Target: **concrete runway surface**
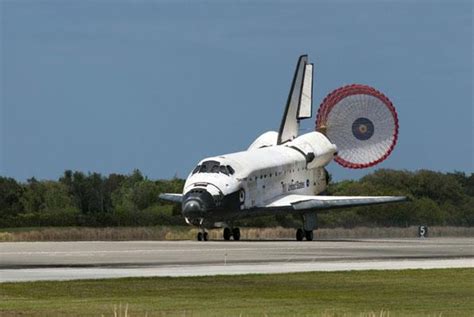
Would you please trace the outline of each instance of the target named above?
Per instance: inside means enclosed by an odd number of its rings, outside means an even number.
[[[8,242],[0,243],[0,282],[16,281],[59,280],[151,276],[195,276],[225,274],[270,273],[301,272],[306,271],[335,271],[350,270],[469,267],[474,268],[474,238],[429,238],[425,239],[367,239],[345,240],[322,240],[310,242],[282,241],[211,241],[205,242],[183,241],[69,242]]]

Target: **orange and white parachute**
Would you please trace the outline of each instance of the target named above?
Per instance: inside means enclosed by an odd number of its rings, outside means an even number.
[[[376,165],[388,157],[396,145],[399,127],[397,114],[392,102],[383,94],[370,86],[354,84],[339,88],[330,93],[322,102],[318,111],[316,122],[316,129],[326,134],[330,141],[338,146],[338,153],[334,160],[344,167],[353,168],[366,168]]]

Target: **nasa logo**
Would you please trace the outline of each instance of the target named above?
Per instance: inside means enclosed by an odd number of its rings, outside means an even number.
[[[291,184],[288,185],[288,191],[291,191],[303,188],[305,187],[305,183],[303,182],[296,181],[298,182]]]

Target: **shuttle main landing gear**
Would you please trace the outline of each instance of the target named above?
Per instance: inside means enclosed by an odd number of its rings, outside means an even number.
[[[300,228],[298,230],[297,228],[296,237],[297,241],[301,241],[304,239],[306,239],[308,241],[312,241],[313,239],[313,230],[309,230],[307,231]]]
[[[296,237],[297,241],[302,241],[304,237],[304,232],[300,227],[298,230],[297,228]]]
[[[229,241],[232,236],[235,241],[241,240],[240,239],[240,229],[238,228],[234,228],[231,230],[230,228],[226,227],[225,229],[224,227],[223,236],[224,240]]]
[[[224,240],[228,241],[229,240],[230,240],[232,234],[230,228],[226,227],[227,228],[224,228],[223,232],[223,236]]]
[[[314,213],[307,213],[303,215],[303,229],[299,228],[296,233],[296,239],[297,241],[301,241],[305,238],[308,242],[313,240],[313,230],[317,228],[317,218],[316,213],[312,212]]]
[[[235,241],[239,241],[240,239],[240,230],[239,228],[235,228],[232,230],[232,234]]]

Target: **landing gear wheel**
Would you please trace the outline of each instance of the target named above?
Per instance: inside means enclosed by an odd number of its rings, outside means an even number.
[[[224,228],[223,235],[224,240],[229,241],[232,235],[230,228]]]
[[[298,241],[302,241],[304,237],[305,234],[304,234],[303,230],[299,228],[298,230],[297,228],[296,235],[296,240]]]
[[[312,230],[310,231],[305,231],[305,236],[307,241],[312,241],[313,239],[313,232]]]
[[[204,241],[208,241],[209,239],[209,237],[208,232],[204,232],[203,235],[203,239]]]
[[[240,239],[240,229],[238,228],[234,228],[232,231],[233,238],[235,241],[239,241]]]
[[[202,232],[198,232],[197,236],[197,240],[200,241],[204,240],[203,239],[203,233]]]

